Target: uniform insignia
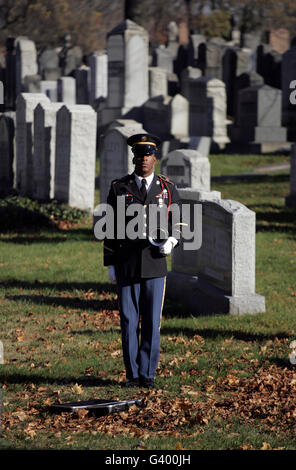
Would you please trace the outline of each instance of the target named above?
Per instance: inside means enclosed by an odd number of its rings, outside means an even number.
[[[147,141],[147,137],[146,136],[142,136],[141,141],[143,142]]]
[[[174,184],[173,181],[170,180],[167,176],[163,175],[159,175],[160,179],[164,180],[164,181],[169,183]]]

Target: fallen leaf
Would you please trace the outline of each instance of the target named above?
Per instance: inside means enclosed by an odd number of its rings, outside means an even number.
[[[82,386],[81,386],[76,383],[71,389],[73,393],[78,394],[76,395],[81,395],[83,392],[83,390]]]

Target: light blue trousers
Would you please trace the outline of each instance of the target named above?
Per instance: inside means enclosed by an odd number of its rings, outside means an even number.
[[[160,345],[160,326],[165,290],[166,277],[146,279],[141,279],[138,281],[127,282],[117,278],[117,286],[121,324],[123,357],[125,366],[127,379],[131,379],[140,377],[147,378],[154,378],[159,359]]]

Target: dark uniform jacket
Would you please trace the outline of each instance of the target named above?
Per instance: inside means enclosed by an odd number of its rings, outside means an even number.
[[[114,265],[120,278],[125,280],[147,278],[153,278],[166,276],[167,272],[166,257],[159,253],[159,247],[154,246],[149,242],[148,238],[131,240],[127,238],[123,239],[116,239],[117,216],[116,212],[117,200],[117,196],[124,197],[125,205],[126,209],[130,204],[136,203],[144,206],[147,215],[150,204],[165,204],[167,207],[170,201],[171,204],[178,204],[181,210],[181,201],[176,187],[174,183],[166,177],[161,175],[155,175],[145,201],[138,187],[134,173],[112,182],[107,201],[113,208],[115,215],[115,239],[105,239],[104,244],[104,266]],[[168,225],[169,237],[172,233],[172,218],[169,216]],[[125,226],[134,216],[130,218],[126,216],[125,221]]]

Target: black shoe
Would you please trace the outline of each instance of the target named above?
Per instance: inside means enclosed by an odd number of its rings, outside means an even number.
[[[129,379],[125,382],[123,383],[123,387],[131,388],[135,388],[139,386],[139,379],[137,378],[132,378],[134,379]]]
[[[151,389],[154,388],[154,379],[141,377],[140,380],[140,385],[143,387]]]

